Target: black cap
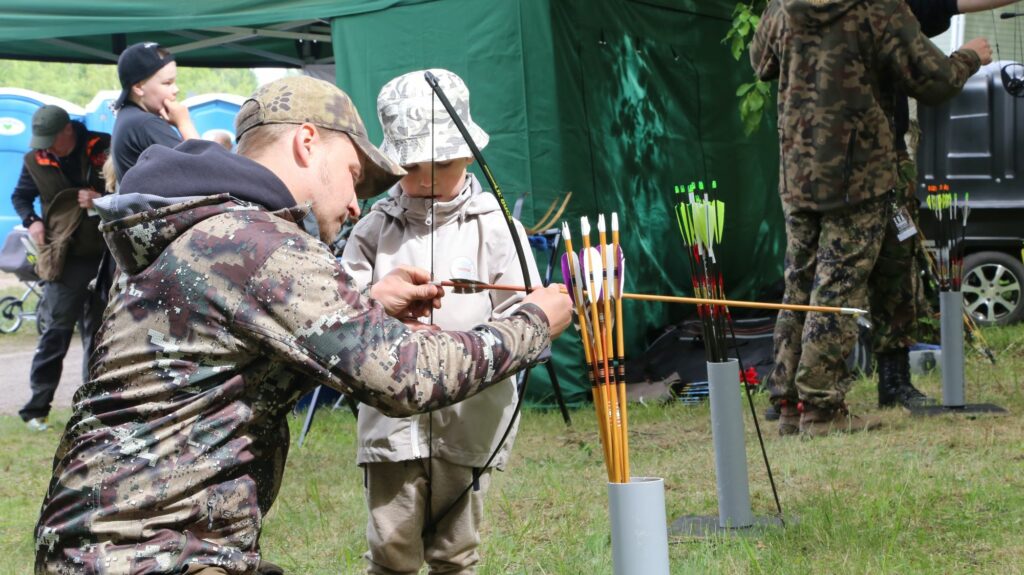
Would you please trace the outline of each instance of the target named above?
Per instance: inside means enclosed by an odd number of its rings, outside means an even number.
[[[160,45],[154,42],[144,42],[135,44],[124,50],[119,57],[117,66],[119,79],[122,89],[121,94],[113,104],[113,109],[117,110],[124,106],[128,99],[132,86],[150,77],[166,65],[174,60],[173,54],[160,55]]]

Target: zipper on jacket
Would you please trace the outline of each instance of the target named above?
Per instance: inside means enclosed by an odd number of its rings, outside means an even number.
[[[850,204],[850,195],[849,186],[852,175],[852,164],[855,144],[857,139],[858,131],[856,127],[852,130],[848,143],[844,175],[845,204]]]
[[[414,416],[410,426],[410,443],[413,459],[419,459],[422,457],[420,452],[419,439],[420,435],[419,430],[419,425],[422,418],[419,416]]]

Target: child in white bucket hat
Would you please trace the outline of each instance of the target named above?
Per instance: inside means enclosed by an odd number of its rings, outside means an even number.
[[[432,270],[435,280],[465,279],[522,286],[524,280],[514,245],[496,197],[483,191],[476,177],[466,169],[473,162],[470,148],[424,78],[424,70],[394,78],[381,89],[376,103],[385,138],[379,149],[409,173],[354,226],[341,261],[358,286],[371,285],[397,266],[412,265]],[[364,467],[368,518],[367,574],[416,574],[425,561],[432,572],[475,573],[484,500],[490,481],[489,468],[473,483],[474,472],[487,463],[510,422],[518,399],[512,378],[472,398],[432,413],[405,418],[389,418],[364,404],[359,410],[357,463]],[[484,321],[510,313],[524,295],[516,292],[489,291],[475,294],[451,294],[428,322],[445,329],[470,329]],[[487,145],[489,136],[471,119],[468,88],[459,76],[445,69],[432,69],[441,86],[480,149]],[[506,464],[515,434],[515,428],[490,466],[502,470]],[[532,285],[541,285],[534,260],[528,260]],[[523,225],[515,223],[523,245],[528,245]],[[459,495],[473,482],[472,489],[459,499]]]

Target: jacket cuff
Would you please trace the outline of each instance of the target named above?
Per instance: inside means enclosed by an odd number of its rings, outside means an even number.
[[[34,213],[31,213],[25,217],[22,221],[22,225],[27,229],[33,223],[37,221],[43,221],[40,217]]]
[[[980,56],[975,51],[968,49],[961,49],[954,52],[951,57],[960,59],[969,65],[972,75],[980,69],[981,65]]]
[[[527,304],[520,304],[512,315],[524,315],[538,322],[542,325],[549,328],[550,327],[550,323],[546,315],[540,307],[534,304],[531,303]]]

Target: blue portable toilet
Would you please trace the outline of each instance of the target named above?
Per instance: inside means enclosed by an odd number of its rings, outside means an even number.
[[[0,88],[0,245],[14,226],[20,225],[21,221],[14,210],[10,198],[21,172],[24,154],[29,150],[32,117],[36,110],[44,105],[52,104],[60,106],[68,112],[72,120],[84,120],[85,110],[70,102],[33,91],[15,88]],[[37,204],[37,212],[41,211]]]
[[[212,93],[192,97],[185,100],[184,104],[188,107],[191,118],[202,139],[214,140],[217,133],[224,133],[230,137],[231,143],[235,140],[234,125],[234,119],[246,98],[234,95],[218,93]]]
[[[85,124],[90,131],[112,134],[115,120],[115,115],[109,106],[120,96],[120,91],[116,90],[104,90],[98,92],[85,108]]]

